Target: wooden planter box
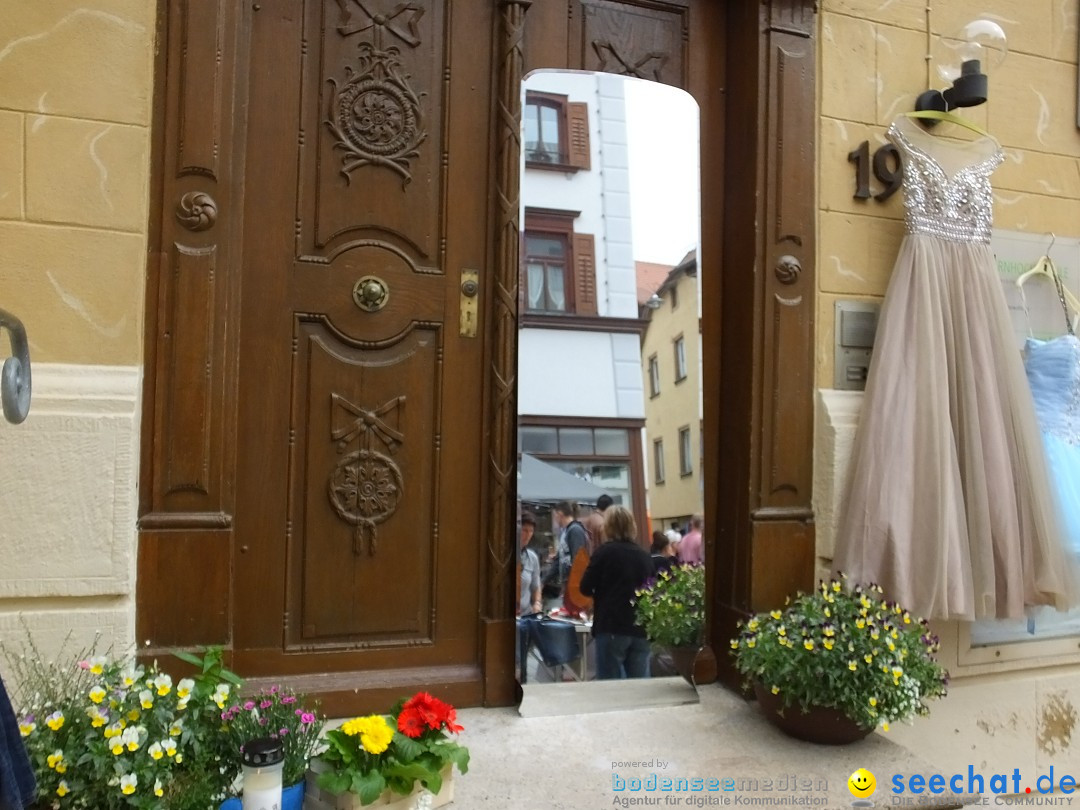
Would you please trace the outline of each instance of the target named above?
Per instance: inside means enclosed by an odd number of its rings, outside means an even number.
[[[443,783],[439,793],[431,796],[430,804],[424,804],[420,794],[429,792],[418,786],[411,794],[404,796],[386,790],[378,800],[368,805],[363,805],[355,794],[347,794],[336,795],[320,788],[317,783],[318,774],[327,769],[325,765],[317,759],[312,762],[306,778],[306,788],[304,802],[304,810],[366,810],[371,807],[380,810],[416,810],[420,808],[439,808],[451,803],[454,797],[453,765],[448,766],[442,770]]]

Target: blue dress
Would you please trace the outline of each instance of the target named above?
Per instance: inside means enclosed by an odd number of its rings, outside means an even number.
[[[1052,486],[1060,513],[1065,546],[1075,554],[1080,554],[1080,339],[1073,335],[1066,335],[1046,341],[1028,338],[1025,345],[1025,364],[1044,444]]]

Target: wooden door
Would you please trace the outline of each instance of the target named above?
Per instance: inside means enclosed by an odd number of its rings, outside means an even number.
[[[234,587],[234,665],[249,675],[332,673],[342,689],[370,689],[386,683],[386,669],[400,683],[410,670],[423,683],[457,684],[470,702],[478,702],[478,580],[480,571],[482,343],[461,317],[462,284],[487,265],[486,178],[488,123],[490,54],[469,32],[491,27],[485,0],[395,6],[354,0],[261,0],[251,17],[241,286]]]

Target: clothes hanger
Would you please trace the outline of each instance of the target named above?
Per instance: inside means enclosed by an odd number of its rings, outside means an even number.
[[[976,124],[954,113],[934,110],[923,110],[903,113],[906,117],[920,119],[943,122],[952,123],[970,130],[984,137],[990,138],[996,142],[996,138],[984,129]]]
[[[1057,237],[1051,232],[1051,242],[1045,254],[1039,258],[1033,267],[1022,274],[1016,280],[1016,284],[1024,301],[1026,311],[1026,299],[1023,292],[1023,286],[1030,279],[1036,277],[1045,277],[1054,283],[1066,315],[1067,325],[1071,334],[1074,330],[1077,321],[1080,316],[1080,300],[1069,289],[1065,287],[1055,266],[1049,254]],[[1071,319],[1069,315],[1069,309],[1072,313]]]

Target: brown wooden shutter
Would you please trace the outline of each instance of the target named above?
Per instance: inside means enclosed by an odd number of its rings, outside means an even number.
[[[594,238],[593,234],[575,233],[573,237],[573,259],[575,302],[575,313],[581,315],[594,315],[598,313],[597,307],[596,276]]]
[[[569,102],[567,106],[568,156],[568,164],[579,169],[590,170],[590,134],[588,112],[588,105],[583,102]]]

